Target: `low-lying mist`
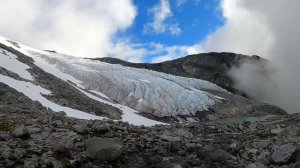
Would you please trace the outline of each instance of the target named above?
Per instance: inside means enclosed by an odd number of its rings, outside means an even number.
[[[232,68],[229,73],[235,80],[236,87],[244,91],[249,95],[255,98],[278,106],[284,109],[289,113],[295,113],[300,112],[300,30],[300,1],[296,0],[288,0],[290,1],[280,0],[264,1],[258,0],[221,0],[221,8],[223,12],[223,16],[226,21],[223,27],[219,28],[217,31],[210,35],[204,43],[204,47],[205,51],[213,51],[232,52],[250,55],[258,55],[269,60],[268,63],[263,66],[247,62],[243,63],[241,66]]]
[[[250,62],[244,62],[238,67],[234,67],[228,72],[229,74],[235,82],[235,87],[244,92],[249,96],[258,100],[272,104],[274,104],[284,109],[289,113],[295,113],[300,112],[300,89],[298,88],[300,80],[299,75],[299,71],[297,71],[296,67],[284,67],[280,65],[276,65],[271,62],[265,64]]]

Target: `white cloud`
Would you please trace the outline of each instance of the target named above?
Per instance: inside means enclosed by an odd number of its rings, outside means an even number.
[[[129,61],[130,62],[137,62],[135,63],[143,62],[143,60],[144,56],[148,54],[149,52],[147,49],[142,46],[141,46],[138,44],[133,44],[129,42],[131,41],[125,40],[121,41],[120,41],[115,44],[112,45],[112,50],[110,51],[108,56],[118,58]]]
[[[299,88],[300,82],[299,68],[300,62],[300,32],[300,24],[299,11],[300,1],[296,0],[285,1],[281,0],[264,1],[258,0],[222,0],[221,7],[224,16],[226,20],[225,25],[220,28],[209,36],[202,44],[205,51],[224,51],[241,53],[251,55],[255,54],[270,59],[275,66],[271,68],[272,72],[268,77],[262,76],[256,65],[250,65],[246,64],[235,70],[233,74],[236,80],[238,86],[248,92],[248,94],[264,101],[278,105],[291,112],[299,112],[300,106],[299,102],[300,98],[300,92]]]
[[[179,26],[178,24],[172,24],[171,26],[170,24],[169,30],[172,35],[179,35],[182,31]]]
[[[177,7],[180,7],[188,2],[188,0],[176,0]]]
[[[201,45],[187,46],[183,45],[173,46],[164,46],[160,45],[160,49],[159,52],[155,53],[156,56],[150,61],[154,63],[161,62],[175,59],[188,55],[195,54],[203,52],[202,46]]]
[[[269,53],[272,46],[274,42],[274,35],[270,31],[268,25],[265,24],[265,18],[255,15],[252,11],[246,10],[242,7],[242,1],[232,0],[223,0],[221,4],[222,5],[223,15],[225,17],[226,21],[225,25],[220,28],[215,32],[209,36],[206,40],[203,45],[206,51],[219,51],[226,52],[226,51],[239,53],[251,55],[251,54],[262,55],[266,55]]]
[[[153,14],[153,21],[145,25],[144,31],[147,32],[152,32],[160,34],[165,32],[167,28],[167,26],[165,22],[167,18],[171,17],[173,14],[170,8],[170,5],[168,0],[160,0],[160,3],[149,9],[149,12],[152,16]]]
[[[52,0],[48,1],[32,0],[1,0],[0,10],[2,14],[0,16],[0,29],[1,35],[24,43],[28,45],[42,49],[53,49],[61,52],[84,57],[99,57],[106,56],[111,50],[113,45],[119,45],[112,42],[115,34],[120,31],[126,30],[130,26],[131,26],[137,14],[136,9],[131,0],[88,0],[84,1],[78,0]]]
[[[172,35],[177,35],[181,33],[181,30],[177,22],[176,24],[173,23],[169,23],[168,20],[169,19],[173,16],[173,14],[168,0],[160,0],[160,3],[149,9],[149,13],[152,15],[153,15],[152,21],[148,23],[144,26],[144,32],[146,33],[150,33],[161,34],[169,31]]]

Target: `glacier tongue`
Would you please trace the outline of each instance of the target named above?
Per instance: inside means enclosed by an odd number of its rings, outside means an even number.
[[[87,90],[94,90],[104,94],[113,100],[121,104],[135,109],[141,112],[146,112],[161,117],[165,116],[186,115],[193,114],[197,111],[201,111],[206,110],[209,106],[214,105],[214,98],[202,90],[207,89],[222,91],[226,91],[214,84],[201,80],[175,76],[166,74],[143,69],[128,68],[120,65],[116,65],[74,57],[54,53],[45,55],[34,52],[31,53],[34,55],[35,59],[41,59],[49,64],[49,66],[55,67],[64,73],[81,82],[75,82],[79,85],[83,85]]]

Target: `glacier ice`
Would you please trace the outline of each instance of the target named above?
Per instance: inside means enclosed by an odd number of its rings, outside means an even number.
[[[207,89],[227,92],[225,90],[207,81],[170,75],[149,70],[143,69],[138,69],[126,67],[119,65],[115,65],[102,62],[74,57],[55,53],[48,55],[46,55],[35,53],[35,56],[55,67],[64,73],[69,75],[81,82],[79,84],[89,90],[93,90],[101,93],[113,100],[121,104],[132,108],[142,112],[150,113],[156,116],[162,117],[164,116],[187,115],[193,114],[198,111],[206,110],[209,106],[214,105],[214,98],[204,91],[202,91]]]

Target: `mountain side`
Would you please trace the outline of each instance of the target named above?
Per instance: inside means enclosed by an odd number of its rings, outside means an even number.
[[[200,79],[178,76],[145,69],[133,68],[121,65],[106,63],[99,61],[79,58],[50,51],[42,51],[30,48],[15,42],[3,38],[0,45],[1,49],[2,69],[1,82],[23,93],[34,101],[38,101],[45,106],[55,111],[65,111],[68,116],[89,119],[100,119],[107,118],[118,120],[126,121],[132,124],[145,125],[152,126],[150,125],[177,122],[189,122],[206,121],[237,117],[244,117],[287,114],[287,113],[278,107],[259,102],[237,95],[233,94],[213,83]],[[11,67],[12,64],[19,65],[15,68]],[[207,64],[212,66],[212,62]]]
[[[229,76],[227,72],[233,67],[238,67],[241,63],[246,62],[251,62],[263,64],[268,61],[258,56],[252,56],[252,57],[244,55],[233,53],[221,52],[223,53],[210,52],[212,53],[204,53],[192,55],[177,59],[163,62],[150,64],[151,63],[135,63],[127,62],[121,59],[108,57],[92,59],[93,60],[98,60],[109,63],[114,64],[118,64],[130,67],[138,68],[142,68],[175,75],[180,76],[201,79],[214,83],[223,88],[231,92],[236,94],[245,95],[243,92],[235,88],[233,79]]]

